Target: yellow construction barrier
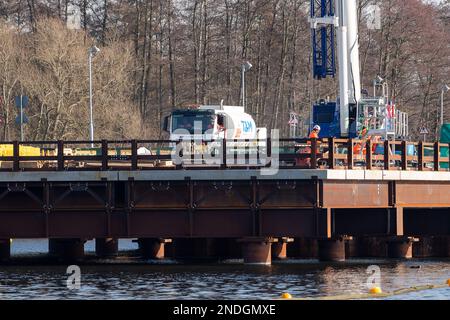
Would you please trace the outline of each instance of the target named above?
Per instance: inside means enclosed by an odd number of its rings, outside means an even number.
[[[37,157],[41,156],[41,149],[37,147],[25,146],[19,146],[19,156],[24,157]],[[12,157],[14,154],[14,148],[12,144],[2,144],[0,147],[0,157]],[[21,168],[38,168],[42,167],[42,162],[38,161],[23,161],[21,164]],[[10,169],[13,167],[13,163],[10,159],[6,161],[0,161],[0,168],[5,169]]]
[[[19,156],[40,156],[41,152],[40,148],[28,146],[19,146]],[[4,145],[0,145],[0,156],[5,157],[12,157],[13,155],[13,145],[11,144],[2,144]]]

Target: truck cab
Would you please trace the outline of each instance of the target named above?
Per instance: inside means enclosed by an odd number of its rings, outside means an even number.
[[[241,140],[266,139],[266,129],[262,128],[257,128],[254,120],[251,115],[245,113],[244,108],[239,106],[205,105],[194,108],[175,110],[168,116],[164,120],[164,130],[170,134],[170,141],[189,140],[198,140],[209,141],[226,139],[229,140]]]

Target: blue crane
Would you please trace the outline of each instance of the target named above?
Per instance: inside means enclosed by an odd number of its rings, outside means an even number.
[[[335,44],[335,29],[333,25],[324,25],[326,24],[320,26],[320,28],[312,28],[312,39],[313,61],[313,77],[320,80],[329,76],[335,77],[336,73]],[[311,0],[311,19],[319,18],[334,17],[334,0]]]

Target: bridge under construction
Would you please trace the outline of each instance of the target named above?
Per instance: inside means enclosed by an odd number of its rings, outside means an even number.
[[[93,150],[85,147],[92,142],[10,142],[11,154],[0,156],[0,252],[3,261],[10,257],[10,238],[48,238],[50,254],[67,259],[82,258],[84,241],[95,238],[98,256],[115,256],[119,238],[137,238],[143,256],[147,258],[178,257],[240,257],[247,263],[269,264],[272,258],[301,257],[317,257],[323,260],[343,260],[351,255],[369,256],[378,254],[396,258],[407,258],[413,256],[450,256],[450,180],[448,144],[383,141],[377,149],[373,142],[350,139],[287,139],[276,141],[266,140],[264,152],[253,163],[248,155],[242,157],[223,143],[223,149],[219,156],[222,161],[215,166],[194,162],[186,162],[174,163],[168,141],[97,141]],[[39,146],[39,155],[23,155],[24,146]],[[356,144],[361,144],[361,153],[355,153]],[[145,148],[149,152],[142,154],[139,148]]]

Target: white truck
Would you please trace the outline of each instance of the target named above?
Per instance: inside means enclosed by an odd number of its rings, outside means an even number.
[[[222,104],[220,105],[202,105],[187,109],[174,110],[169,116],[165,117],[163,129],[170,134],[170,139],[174,147],[178,141],[182,141],[183,148],[183,154],[202,153],[217,154],[221,152],[222,144],[224,139],[226,140],[227,150],[234,150],[237,154],[257,152],[257,146],[261,148],[265,146],[267,135],[267,128],[257,128],[255,121],[252,116],[245,112],[244,106],[226,106]]]
[[[203,140],[207,141],[223,139],[231,140],[260,139],[266,139],[267,133],[266,128],[257,128],[253,117],[245,112],[243,107],[239,106],[209,105],[203,105],[195,108],[176,110],[164,119],[164,130],[170,133],[170,141],[177,141],[182,139],[187,140]]]

